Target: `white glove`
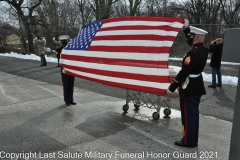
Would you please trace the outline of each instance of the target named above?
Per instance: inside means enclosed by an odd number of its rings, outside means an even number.
[[[184,20],[184,26],[189,26],[189,21],[186,17]]]
[[[66,74],[66,70],[64,69],[62,69],[62,73],[65,74]]]
[[[52,41],[55,41],[55,37],[51,38],[54,40]]]

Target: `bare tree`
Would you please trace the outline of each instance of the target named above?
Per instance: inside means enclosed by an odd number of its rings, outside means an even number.
[[[62,0],[55,1],[57,0],[51,0],[49,1],[43,1],[42,3],[36,10],[37,13],[40,18],[47,27],[45,28],[40,27],[42,26],[36,26],[35,30],[37,31],[35,32],[39,32],[44,35],[47,41],[47,45],[52,48],[54,48],[53,46],[58,47],[53,42],[52,38],[54,37],[56,38],[60,36],[61,35],[68,35],[71,37],[75,37],[79,31],[79,29],[81,22],[81,14],[79,14],[79,8],[76,4],[76,0],[74,1],[70,0],[60,1]]]
[[[33,14],[36,8],[41,4],[42,0],[35,0],[28,3],[28,1],[20,0],[0,0],[0,2],[3,1],[9,4],[14,11],[22,22],[24,26],[24,28],[27,34],[29,46],[29,52],[34,52],[33,46],[33,42],[32,40],[33,38],[31,29],[31,25],[37,25],[34,17]]]
[[[80,12],[81,22],[81,26],[86,25],[88,23],[92,22],[93,20],[93,13],[91,7],[90,3],[89,5],[89,0],[76,0],[76,2],[75,2],[78,7]]]
[[[114,3],[113,7],[112,11],[113,9],[111,17],[115,17],[128,16],[129,14],[129,7],[126,3],[126,0],[119,0],[118,2]]]
[[[94,11],[96,20],[98,20],[107,19],[111,17],[111,8],[113,4],[119,1],[120,0],[91,0],[91,1],[90,5],[92,10]]]
[[[50,0],[48,1],[43,1],[41,5],[38,7],[37,12],[39,16],[42,19],[44,19],[44,22],[48,27],[44,29],[43,27],[41,30],[40,26],[36,26],[39,28],[36,28],[36,32],[39,32],[39,29],[42,33],[40,34],[44,34],[46,39],[47,45],[49,45],[53,44],[48,42],[52,42],[52,38],[60,35],[60,29],[61,17],[60,9],[59,9],[61,4],[58,1],[54,0]]]
[[[190,23],[197,24],[201,24],[205,21],[207,17],[205,17],[205,12],[209,9],[206,3],[207,3],[207,0],[185,0],[187,1],[181,0],[177,0],[178,4],[176,9],[178,10],[182,10],[185,14],[185,15],[190,21]],[[214,0],[210,0],[209,3],[210,1],[212,2]]]
[[[147,11],[149,16],[172,16],[170,10],[171,8],[169,7],[171,3],[169,1],[165,0],[154,0],[150,1],[146,1],[146,5]],[[172,12],[174,13],[177,11]]]
[[[0,0],[2,2],[8,3],[10,7],[6,8],[1,6],[0,11],[9,14],[11,22],[7,19],[4,20],[11,25],[15,22],[19,32],[19,36],[21,36],[24,44],[26,35],[29,43],[29,51],[33,52],[32,34],[44,34],[47,40],[47,45],[52,46],[52,37],[57,37],[64,34],[69,34],[72,38],[75,37],[82,25],[85,25],[93,21],[112,17],[129,16],[127,15],[136,16],[144,15],[149,16],[159,16],[182,17],[189,18],[190,24],[204,29],[208,31],[209,33],[206,38],[206,42],[223,34],[223,26],[227,24],[227,27],[238,27],[240,19],[239,17],[240,11],[240,0],[179,0],[175,1],[159,0],[63,0],[49,0],[45,1],[41,0]],[[182,38],[177,38],[176,41],[176,45],[181,45]],[[0,34],[0,38],[4,39],[4,34]],[[173,52],[180,52],[179,47],[178,49]]]
[[[129,4],[130,10],[130,16],[135,16],[138,10],[140,5],[142,2],[142,0],[129,0],[129,2],[130,6]]]
[[[240,17],[239,19],[240,13],[240,1],[238,0],[218,0],[218,2],[221,6],[221,16],[223,16],[225,22],[228,26],[230,28],[238,27],[240,22]]]

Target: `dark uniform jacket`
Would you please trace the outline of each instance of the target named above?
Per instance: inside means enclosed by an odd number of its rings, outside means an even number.
[[[57,53],[58,51],[57,58],[60,59],[60,57],[62,50],[64,47],[62,46],[56,49]],[[64,69],[61,65],[61,73],[63,73],[63,69]]]
[[[57,53],[58,51],[57,58],[60,59],[60,55],[62,51],[62,49],[65,47],[63,46],[60,47],[56,49]]]
[[[176,77],[175,80],[178,81],[179,87],[179,91],[180,95],[184,95],[186,97],[196,96],[200,96],[206,94],[202,74],[201,74],[205,66],[208,56],[208,48],[206,47],[201,43],[202,44],[197,44],[192,47],[192,48],[186,55],[183,59],[182,66],[182,68]],[[190,74],[196,75],[200,75],[197,77],[193,78],[189,77],[189,82],[186,89],[184,89],[182,88],[182,84]]]
[[[199,96],[206,94],[202,74],[201,74],[206,64],[206,63],[208,56],[208,48],[204,46],[203,42],[200,44],[196,44],[192,46],[192,48],[186,55],[183,59],[182,64],[182,68],[174,80],[176,81],[169,86],[169,90],[172,92],[176,90],[179,86],[179,94],[182,96],[188,97]],[[200,76],[193,78],[190,77],[189,80],[187,87],[184,89],[182,87],[183,82],[185,82],[187,77],[191,74]],[[190,37],[190,28],[188,27],[183,30],[187,39]]]
[[[210,45],[209,48],[209,52],[213,52],[211,59],[210,66],[210,67],[220,69],[221,65],[222,52],[223,48],[223,43],[221,43],[217,45],[217,44]]]

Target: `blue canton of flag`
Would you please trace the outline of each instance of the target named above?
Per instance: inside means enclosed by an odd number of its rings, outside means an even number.
[[[97,22],[93,23],[83,26],[83,27],[77,37],[72,40],[65,48],[67,50],[88,50],[93,39],[98,31],[101,27],[102,25],[102,21],[95,21]]]

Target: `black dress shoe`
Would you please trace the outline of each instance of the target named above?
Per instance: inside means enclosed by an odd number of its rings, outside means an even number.
[[[71,105],[76,105],[76,103],[74,102],[70,102]]]
[[[208,85],[209,88],[216,88],[216,85],[210,84],[212,85]]]
[[[217,87],[222,87],[222,84],[217,84]]]
[[[196,145],[186,145],[181,142],[183,141],[175,141],[175,145],[183,147],[193,148],[198,146]]]
[[[70,106],[70,103],[65,103],[66,106]]]

